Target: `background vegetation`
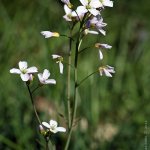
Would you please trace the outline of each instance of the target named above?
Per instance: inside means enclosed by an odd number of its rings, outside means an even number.
[[[114,47],[105,54],[105,58],[104,62],[109,64],[115,67],[116,73],[113,78],[99,77],[99,74],[93,76],[80,87],[78,93],[78,97],[80,100],[77,120],[78,124],[75,129],[70,149],[73,150],[108,150],[112,149],[119,150],[140,150],[144,149],[145,143],[145,122],[148,126],[147,141],[147,145],[150,149],[150,134],[150,67],[150,18],[149,20],[150,2],[147,0],[135,0],[127,1],[125,0],[115,1],[113,8],[107,8],[103,13],[104,21],[108,23],[106,37],[102,36],[97,37],[93,36],[88,36],[86,40],[85,45],[92,43],[96,40],[110,44]],[[39,137],[37,122],[33,119],[34,115],[32,109],[26,87],[18,76],[12,75],[8,72],[12,67],[16,67],[19,60],[27,60],[30,66],[34,65],[38,67],[41,72],[45,68],[50,69],[52,77],[57,80],[57,86],[45,86],[35,94],[36,104],[39,112],[43,121],[47,121],[52,118],[58,119],[60,124],[65,126],[65,119],[58,114],[65,114],[64,106],[66,105],[65,89],[66,87],[66,74],[60,76],[57,64],[51,60],[51,54],[62,54],[65,58],[68,45],[68,40],[63,38],[55,39],[45,39],[40,35],[40,31],[45,30],[57,31],[66,34],[68,33],[67,23],[61,18],[64,13],[62,3],[58,0],[28,0],[22,1],[16,0],[10,1],[4,0],[0,0],[0,92],[0,149],[5,150],[9,150],[13,149],[20,150],[25,149],[29,150],[36,149],[42,149],[38,141],[43,142]],[[79,62],[79,80],[93,71],[99,66],[98,53],[97,49],[90,49],[80,55]],[[57,144],[57,149],[62,149],[66,138],[65,134],[58,134],[53,138]]]

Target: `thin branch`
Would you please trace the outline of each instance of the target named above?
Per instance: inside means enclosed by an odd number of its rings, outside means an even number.
[[[90,47],[83,48],[83,49],[79,51],[79,54],[90,48],[94,47],[92,46],[88,46]]]
[[[96,72],[93,72],[81,80],[77,85],[77,87],[78,87],[85,81],[90,77],[99,71],[94,71]]]
[[[68,36],[64,34],[61,34],[59,35],[70,39],[73,41],[75,40],[73,38]]]
[[[30,97],[31,102],[35,113],[35,115],[39,123],[40,125],[41,123],[41,121],[36,110],[36,109],[33,98],[32,93],[28,84],[29,83],[26,83],[27,87]]]
[[[36,90],[43,86],[43,84],[39,84],[36,88],[33,89],[31,93],[33,94]]]

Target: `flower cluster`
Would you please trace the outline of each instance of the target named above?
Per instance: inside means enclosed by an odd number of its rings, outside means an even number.
[[[73,24],[80,22],[80,24],[84,23],[83,24],[81,32],[83,38],[85,36],[88,34],[92,34],[96,35],[101,34],[105,36],[106,34],[106,30],[105,32],[104,27],[108,24],[104,22],[103,23],[103,18],[101,14],[101,11],[103,11],[105,7],[113,7],[113,1],[109,0],[80,0],[81,4],[80,6],[77,6],[77,8],[74,8],[74,7],[69,0],[60,0],[64,3],[64,7],[65,15],[62,17],[68,22],[73,22]],[[95,47],[99,49],[99,56],[100,60],[102,60],[104,56],[103,55],[103,50],[106,49],[110,49],[113,47],[107,44],[97,43],[96,42]],[[55,55],[52,55],[53,59],[57,59],[56,63],[60,64],[59,65],[60,73],[63,74],[63,66],[62,62],[63,60],[62,56],[57,55],[53,54]],[[42,31],[41,34],[45,36],[45,38],[55,37],[59,37],[60,35],[60,34],[56,32],[46,31]],[[104,67],[99,67],[102,68],[108,68],[107,65]],[[106,74],[105,74],[106,76],[111,77],[110,75]],[[114,73],[116,71],[114,71],[110,73]],[[103,73],[100,72],[101,76]]]

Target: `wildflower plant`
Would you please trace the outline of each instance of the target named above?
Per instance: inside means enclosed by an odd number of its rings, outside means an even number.
[[[57,32],[45,31],[41,31],[41,34],[46,38],[50,38],[64,36],[68,38],[69,47],[67,55],[67,61],[61,56],[57,54],[53,54],[52,57],[57,64],[58,62],[60,74],[63,75],[64,67],[67,66],[67,89],[66,87],[67,92],[66,99],[67,107],[65,108],[67,113],[65,117],[67,121],[66,122],[66,128],[62,127],[58,127],[58,122],[49,117],[50,122],[45,122],[41,121],[39,114],[38,114],[35,106],[33,97],[33,93],[42,86],[51,84],[53,87],[56,83],[56,79],[50,79],[50,72],[48,69],[44,69],[43,73],[38,73],[38,69],[35,67],[28,67],[26,61],[20,61],[18,65],[19,65],[19,69],[14,68],[10,70],[10,73],[19,74],[23,82],[25,82],[28,90],[35,115],[39,124],[39,129],[41,134],[44,138],[46,142],[45,150],[49,150],[48,144],[51,140],[51,134],[54,134],[58,132],[65,132],[67,138],[66,143],[64,149],[68,150],[70,142],[72,136],[73,128],[75,124],[78,102],[77,94],[77,90],[81,84],[85,81],[91,76],[96,73],[100,74],[100,76],[104,75],[107,77],[112,77],[112,74],[115,73],[114,67],[112,67],[106,64],[106,65],[99,66],[96,70],[82,79],[78,81],[78,70],[79,56],[81,52],[86,50],[90,48],[97,48],[99,52],[93,51],[99,53],[99,58],[98,62],[102,62],[103,58],[103,51],[104,51],[113,47],[107,44],[102,44],[100,41],[91,46],[91,45],[83,49],[81,49],[82,42],[84,42],[84,38],[89,34],[93,34],[93,36],[105,36],[107,32],[103,29],[107,24],[103,22],[103,18],[101,12],[107,7],[113,7],[113,1],[107,0],[80,0],[80,5],[75,8],[73,4],[68,0],[60,0],[64,5],[64,14],[62,17],[65,21],[69,23],[70,34],[68,35],[61,34]],[[39,79],[39,83],[37,87],[32,90],[30,86],[31,82],[33,82],[36,77]],[[73,89],[73,104],[73,108],[71,105],[71,89]],[[76,27],[78,27],[77,33],[73,32]],[[74,74],[73,80],[71,75],[72,69]],[[74,83],[72,88],[71,80]]]

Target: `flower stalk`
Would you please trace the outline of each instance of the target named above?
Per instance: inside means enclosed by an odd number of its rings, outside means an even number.
[[[81,80],[77,85],[78,88],[84,81],[85,81],[90,77],[96,73],[99,72],[97,71],[99,70],[95,71],[90,74]]]
[[[77,97],[77,83],[78,75],[77,71],[78,63],[78,54],[82,41],[81,37],[80,39],[81,35],[81,32],[80,32],[82,28],[83,23],[82,22],[85,20],[81,20],[83,21],[80,23],[80,27],[78,33],[78,35],[76,43],[75,53],[74,66],[74,100],[73,111],[71,120],[71,124],[69,130],[69,132],[67,140],[65,147],[65,150],[68,150],[69,145],[71,138],[73,128],[74,124],[74,121],[76,117],[77,105],[78,104]]]

